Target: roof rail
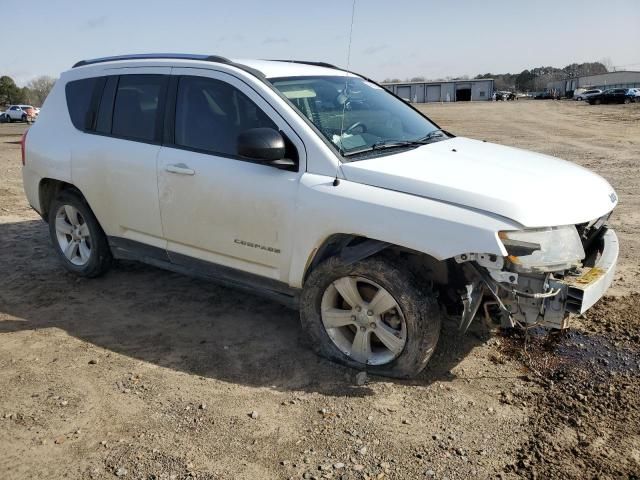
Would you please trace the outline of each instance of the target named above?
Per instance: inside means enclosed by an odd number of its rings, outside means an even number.
[[[273,59],[269,61],[272,61],[283,62],[309,65],[322,67],[340,70],[344,70],[341,68],[331,64],[324,62],[305,61],[301,60],[291,60],[277,59]]]
[[[223,63],[231,63],[231,61],[225,57],[213,55],[191,54],[169,53],[152,53],[148,54],[134,54],[114,56],[98,58],[94,59],[82,60],[74,64],[72,67],[73,68],[89,65],[114,61],[134,60],[147,59],[171,59],[194,60]]]

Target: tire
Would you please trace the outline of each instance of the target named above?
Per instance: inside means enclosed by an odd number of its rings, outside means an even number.
[[[21,118],[22,122],[27,122],[28,118],[26,114],[25,116],[24,113]]]
[[[592,104],[599,105],[601,104],[601,100],[599,99],[595,99],[597,100],[594,100]]]
[[[631,103],[631,99],[627,98],[624,99],[624,104],[629,104]]]
[[[312,271],[305,283],[301,297],[301,324],[315,352],[324,357],[344,365],[378,375],[400,378],[413,377],[423,370],[434,351],[439,337],[441,323],[440,310],[434,292],[424,282],[420,283],[409,269],[383,256],[374,256],[352,264],[347,264],[337,256],[329,258]],[[345,281],[355,283],[359,298],[364,301],[362,311],[355,308],[338,292],[338,285]],[[325,327],[323,316],[327,311],[340,313],[340,321],[345,319],[343,311],[353,323],[335,328]],[[369,339],[369,355],[365,361],[357,358],[355,345],[358,333]],[[377,302],[387,306],[392,300],[396,305],[385,310],[383,305],[379,306],[380,314],[366,308],[381,290],[392,298],[387,301]],[[332,299],[342,302],[341,307],[333,308]],[[376,332],[383,333],[387,342],[382,341]],[[351,347],[352,353],[345,353]],[[395,336],[390,338],[389,331]],[[394,348],[387,348],[390,343]]]
[[[6,121],[7,123],[11,123],[12,121],[11,117],[8,114],[6,117]]]
[[[112,262],[112,256],[106,236],[85,200],[80,193],[72,190],[64,190],[53,200],[49,207],[48,216],[49,230],[54,249],[67,270],[79,276],[88,278],[100,276],[108,270]]]

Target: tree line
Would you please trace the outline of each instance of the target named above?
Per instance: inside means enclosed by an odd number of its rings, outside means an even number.
[[[18,87],[13,79],[8,76],[0,76],[0,108],[15,104],[26,104],[40,107],[55,84],[55,79],[48,76],[40,76],[28,82],[26,86],[22,87]]]
[[[582,76],[599,74],[608,72],[609,70],[603,62],[587,62],[583,63],[573,63],[562,68],[551,67],[551,66],[526,69],[519,73],[488,73],[476,75],[473,79],[478,79],[493,78],[495,89],[499,91],[504,91],[504,90],[525,92],[530,91],[540,91],[544,90],[549,82]],[[430,81],[421,76],[417,76],[403,80],[396,78],[387,78],[382,82],[423,81]],[[469,76],[465,75],[460,77],[449,77],[430,80],[432,81],[468,80]]]

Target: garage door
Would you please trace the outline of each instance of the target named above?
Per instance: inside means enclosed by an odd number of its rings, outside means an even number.
[[[410,86],[398,86],[395,94],[401,98],[409,100],[411,99],[411,90]]]
[[[427,86],[427,102],[437,102],[441,100],[441,86],[439,85],[430,85],[432,86]]]

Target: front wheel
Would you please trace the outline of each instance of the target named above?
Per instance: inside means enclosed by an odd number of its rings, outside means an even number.
[[[338,257],[331,257],[312,271],[304,286],[301,301],[301,323],[317,353],[338,363],[379,375],[402,378],[414,376],[424,369],[437,344],[441,324],[440,311],[434,294],[426,284],[421,284],[408,268],[381,256],[376,256],[348,265]]]
[[[106,272],[111,265],[112,255],[105,235],[97,220],[86,202],[81,195],[72,191],[63,191],[52,202],[49,209],[49,225],[50,235],[56,252],[67,270],[80,276],[87,277],[96,277]]]

